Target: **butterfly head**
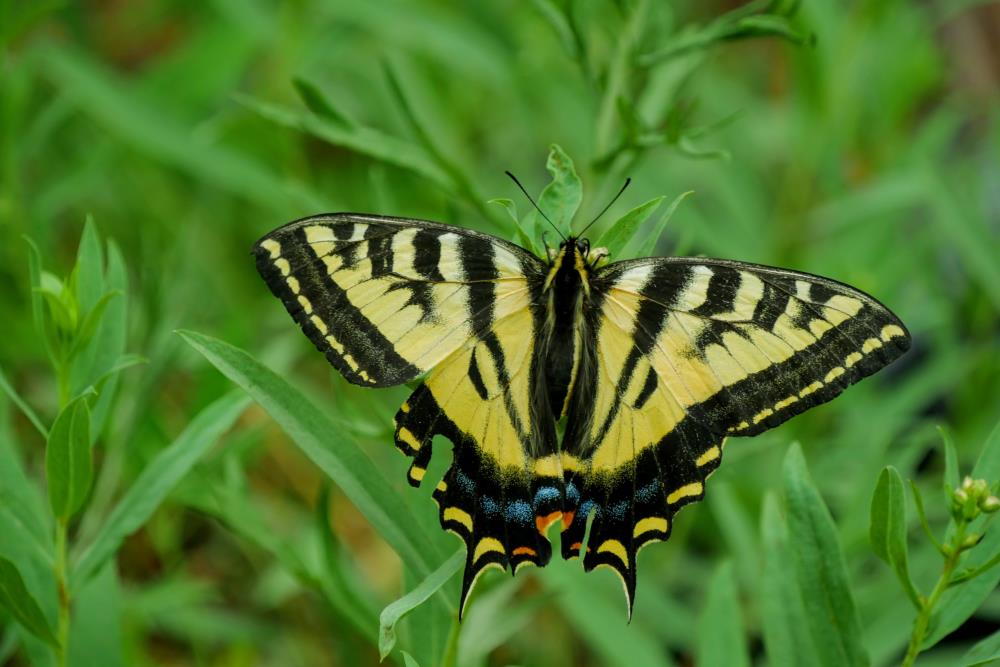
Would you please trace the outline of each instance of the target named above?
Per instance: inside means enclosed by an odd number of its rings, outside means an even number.
[[[560,243],[558,248],[549,248],[549,271],[545,283],[545,290],[554,287],[558,290],[565,290],[574,291],[581,288],[585,295],[589,295],[590,275],[600,261],[608,255],[606,248],[592,248],[589,239],[570,236]]]
[[[590,270],[595,269],[598,263],[610,255],[606,247],[592,248],[590,239],[570,236],[559,245],[558,250],[550,250],[550,265],[554,265],[558,261],[565,261],[571,266],[575,267],[579,266]]]

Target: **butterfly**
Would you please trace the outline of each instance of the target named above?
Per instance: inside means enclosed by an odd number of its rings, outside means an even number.
[[[442,527],[463,539],[467,552],[459,610],[461,615],[477,578],[487,569],[547,565],[553,553],[547,530],[560,521],[562,557],[583,558],[584,568],[610,567],[622,580],[630,619],[636,588],[636,556],[641,547],[669,538],[677,510],[704,497],[706,478],[719,466],[727,436],[754,436],[840,394],[847,387],[887,365],[908,349],[911,339],[901,320],[875,299],[847,285],[815,275],[723,259],[654,257],[611,262],[585,239],[569,236],[543,258],[500,238],[446,224],[378,215],[339,213],[298,219],[264,236],[253,246],[259,273],[313,343],[348,381],[365,387],[387,387],[423,379],[395,415],[395,445],[412,460],[406,476],[413,487],[423,483],[436,434],[453,443],[453,462],[433,492]]]

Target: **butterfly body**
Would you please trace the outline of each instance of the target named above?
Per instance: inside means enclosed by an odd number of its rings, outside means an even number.
[[[568,238],[545,259],[496,237],[433,222],[348,213],[316,216],[291,223],[262,238],[254,247],[259,271],[307,335],[349,381],[371,387],[396,385],[423,376],[423,381],[396,413],[395,445],[413,460],[406,475],[413,486],[422,484],[437,434],[453,442],[453,463],[433,491],[442,527],[459,535],[468,548],[460,608],[484,569],[545,565],[551,556],[548,527],[561,522],[561,555],[583,558],[584,568],[609,567],[621,578],[631,614],[638,551],[647,544],[668,539],[677,510],[703,497],[706,479],[721,461],[723,441],[730,436],[755,435],[839,394],[847,386],[885,366],[907,349],[910,340],[902,323],[875,299],[849,286],[817,276],[734,261],[693,258],[648,258],[606,263],[585,239]],[[589,540],[583,539],[589,516],[593,517]]]

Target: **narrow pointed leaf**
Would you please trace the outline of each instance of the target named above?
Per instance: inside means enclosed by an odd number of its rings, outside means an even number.
[[[904,590],[917,609],[920,605],[919,596],[910,578],[908,566],[908,557],[904,486],[901,477],[894,467],[886,466],[880,475],[871,501],[869,538],[874,551],[878,557],[892,567]]]
[[[81,312],[85,313],[93,310],[106,291],[104,281],[104,262],[103,251],[100,238],[92,218],[88,216],[85,223],[78,247],[77,261],[75,269],[76,275],[76,296]]]
[[[230,429],[250,401],[244,394],[234,392],[224,396],[202,410],[188,425],[172,444],[157,454],[146,467],[129,490],[113,509],[94,540],[82,554],[73,571],[74,585],[81,585],[100,570],[118,549],[125,538],[144,525],[170,492],[217,440]]]
[[[988,483],[992,485],[1000,481],[1000,422],[998,422],[988,437],[986,442],[974,467],[972,473],[973,478],[978,479],[985,479]]]
[[[960,483],[960,476],[957,452],[955,444],[950,432],[945,426],[938,426],[938,430],[941,436],[944,449],[945,459],[945,463],[944,482],[946,494],[945,503],[951,503],[950,492],[958,487]]]
[[[749,667],[750,660],[744,638],[744,631],[740,611],[740,606],[732,562],[726,560],[716,570],[709,582],[706,602],[699,624],[697,638],[697,664],[701,667]]]
[[[0,389],[8,396],[11,401],[25,416],[44,438],[48,439],[48,430],[41,421],[39,417],[27,402],[21,397],[10,383],[3,372],[2,368],[0,368]]]
[[[671,203],[657,222],[652,231],[641,244],[635,253],[628,252],[628,248],[625,256],[631,256],[642,257],[654,255],[659,239],[663,234],[668,223],[683,200],[694,193],[694,191],[687,191],[677,196]]]
[[[300,77],[294,77],[292,82],[298,94],[310,111],[324,119],[345,128],[350,128],[354,123],[341,111],[335,107],[319,88],[307,79]]]
[[[396,632],[396,623],[408,613],[425,602],[463,567],[466,557],[464,548],[457,551],[436,570],[426,577],[423,581],[407,594],[385,607],[380,615],[379,646],[380,657],[384,660],[393,649],[397,641]]]
[[[660,196],[646,202],[634,208],[615,221],[610,228],[605,231],[593,245],[597,247],[606,247],[613,259],[624,259],[620,255],[623,250],[635,236],[639,229],[659,207],[666,197]]]
[[[57,645],[57,641],[42,610],[26,588],[20,573],[14,563],[4,557],[0,557],[0,605],[27,630],[43,641],[53,646]]]
[[[862,642],[863,633],[851,591],[845,560],[835,525],[819,493],[809,475],[800,446],[796,443],[788,450],[783,467],[783,481],[787,519],[795,572],[805,610],[805,621],[809,629],[821,663],[825,665],[867,665],[870,661]]]
[[[759,604],[764,645],[770,665],[801,665],[810,667],[820,664],[809,630],[803,622],[806,612],[794,573],[794,567],[785,520],[781,513],[777,497],[773,493],[765,496],[761,512],[761,536],[763,547],[763,568],[760,586]]]
[[[531,235],[530,231],[518,216],[515,203],[510,198],[497,198],[486,201],[486,203],[501,206],[515,225],[517,240],[519,244],[535,253],[540,255],[540,249],[537,242]]]
[[[276,373],[261,364],[249,354],[222,341],[191,331],[180,331],[182,338],[200,353],[221,372],[242,388],[272,416],[289,436],[316,465],[335,482],[386,541],[417,574],[426,576],[437,568],[439,549],[410,517],[409,507],[396,489],[388,483],[383,473],[349,435],[350,431],[339,424]]]
[[[996,631],[972,646],[962,659],[961,663],[963,667],[977,667],[994,664],[996,660],[1000,659],[1000,631]]]
[[[74,515],[84,503],[92,481],[93,473],[90,434],[90,416],[85,397],[80,397],[66,406],[59,415],[51,428],[46,449],[45,463],[50,503],[54,516],[65,520]]]

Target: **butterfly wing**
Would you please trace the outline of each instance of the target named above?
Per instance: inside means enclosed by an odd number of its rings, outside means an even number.
[[[433,436],[442,434],[454,444],[453,463],[433,492],[443,527],[461,537],[467,547],[467,559],[460,602],[460,616],[476,579],[486,568],[517,569],[526,563],[544,567],[551,557],[551,545],[545,535],[546,517],[562,509],[562,472],[538,464],[557,448],[554,416],[534,396],[540,370],[536,336],[544,321],[538,310],[524,309],[496,319],[477,337],[469,341],[432,371],[396,415],[396,443],[399,448],[414,459],[408,474],[411,484],[419,486],[431,456]]]
[[[576,392],[563,448],[579,462],[579,470],[565,478],[580,494],[579,517],[596,512],[583,565],[611,567],[623,580],[630,612],[635,588],[636,553],[643,545],[669,537],[673,515],[682,505],[702,499],[706,477],[720,464],[723,442],[728,435],[755,435],[839,394],[851,384],[889,364],[909,347],[909,337],[901,321],[875,299],[849,286],[812,275],[731,261],[676,258],[651,258],[611,264],[599,270],[593,280],[594,302],[590,312],[589,387]],[[563,533],[563,555],[579,556],[585,522],[577,520]]]
[[[452,226],[416,220],[356,214],[319,215],[292,222],[263,237],[253,246],[259,272],[305,333],[351,383],[376,387],[397,385],[413,379],[434,367],[476,334],[475,328],[485,323],[479,312],[496,302],[495,312],[501,313],[526,307],[526,274],[543,270],[539,259],[515,245],[487,235]]]
[[[557,449],[554,419],[537,395],[540,360],[539,336],[545,316],[539,297],[546,267],[539,259],[515,245],[476,232],[430,222],[352,214],[310,217],[290,224],[262,238],[255,247],[259,271],[307,335],[349,381],[368,386],[391,386],[428,374],[396,415],[396,447],[413,459],[407,479],[414,486],[420,485],[431,457],[433,436],[442,434],[454,443],[454,462],[434,491],[442,526],[464,539],[468,552],[461,607],[477,577],[486,567],[517,567],[525,563],[545,565],[552,549],[537,527],[535,514],[561,508],[562,471],[536,475],[537,461]],[[549,484],[555,490],[538,503],[538,489]]]

